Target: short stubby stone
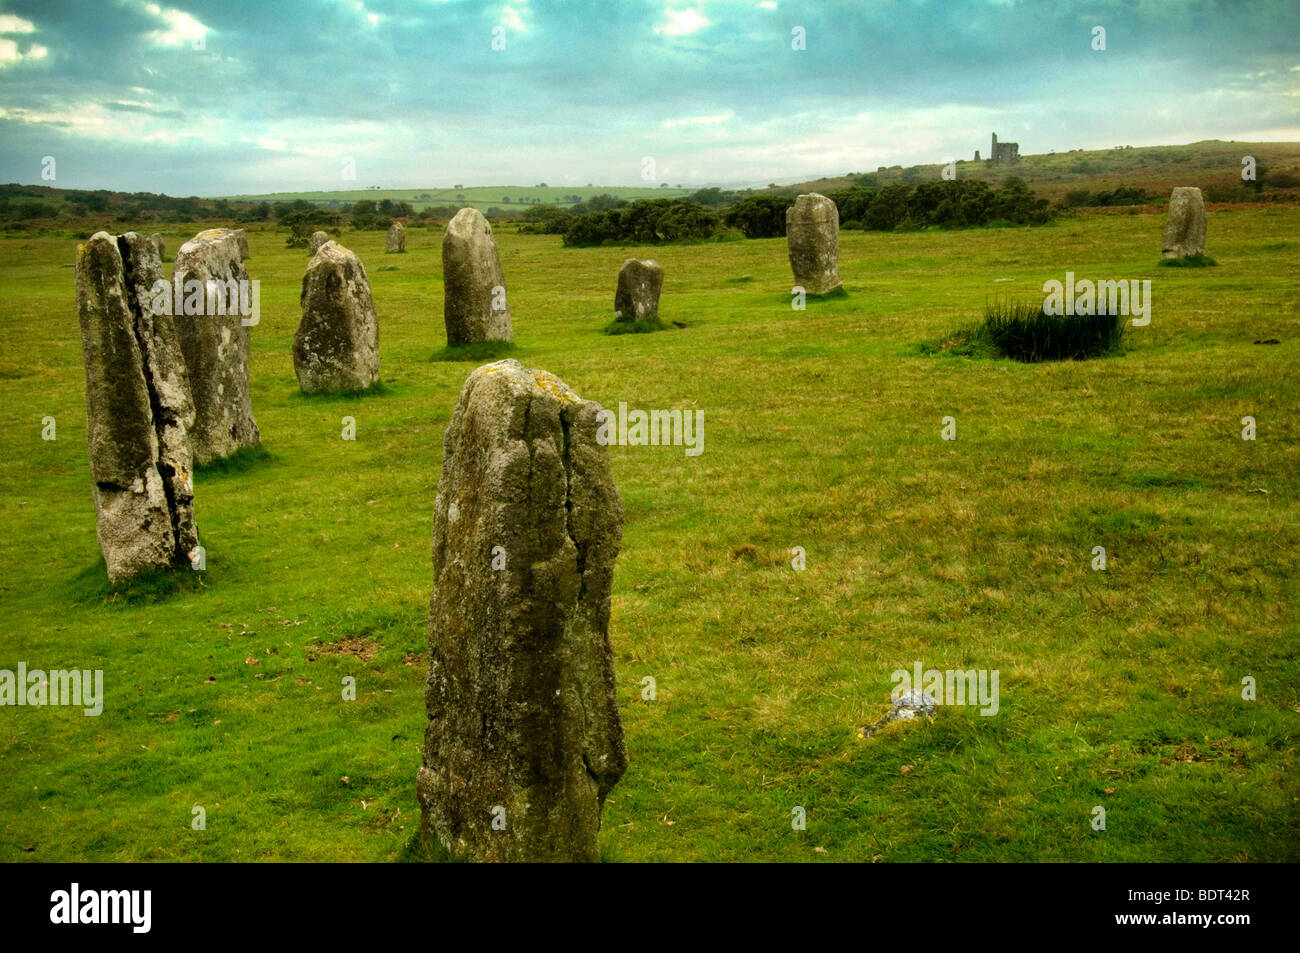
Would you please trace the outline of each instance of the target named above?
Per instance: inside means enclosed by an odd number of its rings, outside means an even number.
[[[444,291],[444,318],[448,345],[493,341],[513,342],[513,333],[502,269],[490,225],[483,214],[472,208],[463,208],[449,222],[443,237],[442,252]]]
[[[243,322],[255,296],[239,250],[237,237],[228,229],[209,229],[184,243],[175,256],[172,283],[186,294],[186,314],[176,322],[194,401],[195,421],[189,434],[195,465],[200,466],[260,442],[260,434],[252,414],[248,364],[251,328]],[[201,313],[192,313],[189,300],[191,287],[203,287]]]
[[[657,318],[659,298],[663,282],[663,268],[654,260],[627,259],[620,268],[615,298],[615,316],[616,320],[637,321]]]
[[[820,295],[829,293],[842,287],[838,271],[839,223],[838,209],[832,200],[817,193],[799,195],[786,214],[786,229],[789,259],[793,270],[795,285],[803,288],[806,293]]]
[[[361,391],[378,380],[378,343],[377,320],[367,275],[362,263],[353,252],[331,240],[320,248],[310,262],[303,279],[300,298],[301,319],[293,340],[294,366],[303,393],[327,392],[340,393]]]
[[[617,702],[612,650],[608,633],[613,568],[621,543],[622,509],[605,446],[598,437],[605,414],[596,403],[581,399],[556,376],[507,360],[479,367],[467,379],[444,437],[442,469],[435,500],[429,667],[424,690],[428,720],[416,786],[426,835],[431,827],[451,855],[481,861],[596,861],[602,803],[627,768],[627,755]]]
[[[308,244],[309,252],[313,255],[318,251],[321,246],[333,239],[325,232],[317,229],[310,237]]]
[[[76,288],[85,372],[88,453],[99,541],[110,582],[116,585],[145,572],[188,566],[199,544],[193,509],[193,471],[188,429],[194,422],[194,408],[173,316],[155,311],[152,290],[166,281],[155,241],[132,232],[117,237],[100,231],[77,249]]]
[[[389,228],[387,234],[386,249],[386,253],[401,253],[405,252],[405,245],[406,235],[404,226],[398,222],[394,222]]]
[[[1174,187],[1170,198],[1168,216],[1163,238],[1162,256],[1167,259],[1192,257],[1204,255],[1207,226],[1204,202],[1201,190],[1195,187]]]

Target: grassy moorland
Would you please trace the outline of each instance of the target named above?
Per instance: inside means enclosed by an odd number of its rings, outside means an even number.
[[[704,455],[688,458],[680,447],[611,447],[627,521],[614,587],[612,635],[631,766],[607,803],[601,846],[607,860],[1178,860],[1300,860],[1300,673],[1296,582],[1300,569],[1300,211],[1277,207],[1210,213],[1208,250],[1218,268],[1158,269],[1161,215],[1083,216],[1038,229],[842,234],[841,270],[849,295],[792,311],[782,239],[680,247],[561,249],[559,237],[499,234],[521,362],[555,372],[583,396],[611,405],[704,410]],[[442,433],[471,364],[429,360],[443,345],[438,230],[410,229],[407,255],[383,255],[383,232],[344,234],[368,266],[380,322],[382,391],[353,399],[300,397],[290,356],[305,256],[272,231],[250,231],[250,274],[262,281],[262,319],[253,336],[253,402],[268,455],[196,477],[196,510],[209,568],[173,590],[109,592],[97,547],[85,446],[84,389],[68,238],[0,241],[1,592],[0,668],[104,668],[107,700],[97,719],[70,708],[0,708],[0,860],[393,860],[413,857],[431,530]],[[1152,280],[1152,324],[1130,330],[1118,357],[1036,365],[924,352],[921,346],[979,318],[993,296],[1039,297],[1043,280],[1077,277]],[[887,711],[892,670],[925,667],[999,670],[1000,710],[991,718],[957,706],[861,740],[857,731]],[[657,258],[667,269],[661,316],[686,328],[607,337],[617,266],[631,255]],[[42,416],[57,418],[57,441],[41,440]],[[357,440],[340,439],[342,416],[356,418]],[[341,679],[357,678],[357,700],[341,700]],[[939,439],[944,416],[956,418],[957,440]],[[1257,440],[1240,439],[1245,415],[1258,420]],[[807,809],[807,831],[791,830],[793,807]],[[1094,546],[1106,547],[1108,570],[1091,569]],[[206,809],[207,830],[191,830],[193,806]],[[807,549],[807,569],[791,569],[793,546]],[[1258,700],[1242,700],[1244,677],[1257,680]],[[1095,805],[1107,809],[1106,830],[1090,827]],[[170,254],[193,229],[166,232]],[[645,677],[657,680],[657,698],[641,700]]]

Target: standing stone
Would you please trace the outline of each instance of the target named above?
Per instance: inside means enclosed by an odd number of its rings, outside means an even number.
[[[513,342],[512,324],[506,296],[503,274],[491,228],[486,218],[474,208],[467,207],[460,210],[449,222],[443,238],[442,251],[444,290],[444,318],[448,345],[491,341]]]
[[[242,260],[246,260],[250,257],[249,247],[245,229],[231,230],[236,239],[240,254]]]
[[[317,230],[310,236],[308,248],[311,254],[314,255],[322,245],[331,240],[330,236],[325,231]]]
[[[1170,198],[1167,222],[1163,238],[1163,258],[1182,258],[1204,255],[1207,225],[1204,203],[1201,190],[1195,187],[1174,187]]]
[[[838,269],[838,251],[839,219],[837,207],[831,199],[817,193],[801,194],[786,212],[786,228],[789,258],[794,275],[795,285],[803,287],[808,294],[823,295],[839,289],[841,285]]]
[[[615,299],[615,319],[633,321],[653,319],[658,317],[658,304],[663,281],[663,269],[655,260],[627,259],[620,268]]]
[[[145,571],[187,566],[199,540],[193,514],[192,464],[187,429],[195,421],[185,367],[172,315],[155,312],[151,290],[165,278],[154,240],[131,232],[117,237],[101,231],[77,248],[76,289],[85,368],[88,448],[99,541],[111,584],[119,584]]]
[[[165,260],[165,244],[163,236],[159,233],[155,233],[148,236],[148,240],[155,246],[160,261]]]
[[[597,441],[601,407],[578,397],[556,376],[506,360],[477,368],[466,381],[444,438],[442,470],[436,497],[433,542],[434,585],[429,626],[430,663],[424,691],[428,720],[417,784],[424,832],[432,828],[453,855],[481,861],[596,861],[602,803],[627,766],[608,628],[613,567],[621,542],[622,509],[605,447]]]
[[[260,433],[252,415],[248,367],[250,332],[239,312],[241,296],[251,302],[248,274],[242,262],[237,239],[230,230],[210,228],[188,241],[176,253],[173,271],[173,285],[181,288],[187,299],[186,315],[176,321],[192,392],[196,418],[190,436],[195,465],[199,466],[226,456],[240,448],[259,444]],[[209,291],[203,295],[203,314],[189,314],[190,282],[197,281]]]
[[[401,253],[405,252],[405,230],[403,225],[398,222],[394,222],[390,227],[387,233],[387,242],[386,253]]]
[[[294,338],[293,351],[295,370],[303,393],[361,391],[378,379],[377,319],[364,266],[354,253],[331,240],[320,248],[309,264],[303,279],[300,300],[302,316]]]

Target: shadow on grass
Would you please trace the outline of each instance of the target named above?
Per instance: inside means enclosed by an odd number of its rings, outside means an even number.
[[[395,396],[398,389],[391,383],[386,383],[380,380],[361,390],[338,392],[322,392],[304,393],[299,387],[290,392],[290,400],[299,400],[307,402],[323,404],[346,402],[355,402],[363,399],[388,397]]]
[[[422,843],[421,832],[418,828],[412,833],[406,844],[394,859],[394,863],[468,863],[466,859],[452,857],[432,832]],[[607,846],[601,850],[601,863],[624,863],[627,859],[615,849]]]
[[[98,603],[106,605],[137,606],[159,602],[178,594],[199,591],[207,588],[206,571],[195,571],[187,564],[179,565],[171,571],[152,570],[141,574],[130,581],[114,586],[109,583],[105,561],[101,555],[95,562],[79,572],[66,583],[65,590],[69,601],[75,603]]]
[[[656,318],[632,320],[616,319],[605,326],[603,330],[603,334],[612,335],[650,333],[665,330],[670,330],[672,326]],[[683,327],[686,325],[674,322],[677,327]]]
[[[491,361],[508,355],[516,350],[516,345],[510,342],[490,341],[455,345],[448,345],[431,356],[430,360],[434,362],[480,362]]]
[[[1212,258],[1202,255],[1179,258],[1170,258],[1159,260],[1158,266],[1163,267],[1186,268],[1197,268],[1218,266],[1218,262]]]
[[[261,443],[254,446],[239,448],[236,452],[225,457],[211,461],[195,468],[195,476],[208,477],[247,472],[269,463],[274,459],[272,455]]]

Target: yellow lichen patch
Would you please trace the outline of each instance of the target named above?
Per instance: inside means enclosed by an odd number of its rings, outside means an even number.
[[[537,386],[558,399],[562,403],[578,402],[579,398],[557,377],[549,372],[538,370],[532,370],[528,372]]]

